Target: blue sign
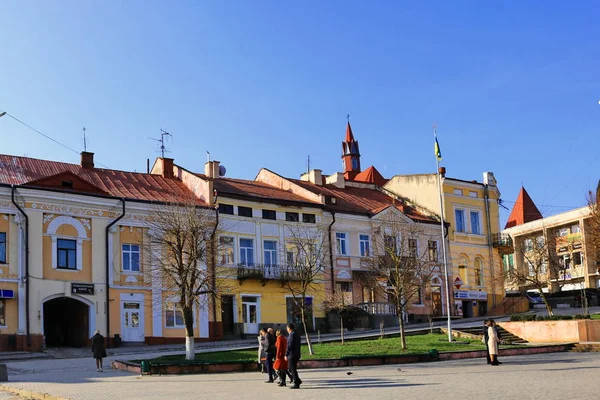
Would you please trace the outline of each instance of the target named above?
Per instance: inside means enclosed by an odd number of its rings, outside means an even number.
[[[0,291],[0,298],[13,299],[14,297],[14,292],[13,290],[3,289],[1,290]]]

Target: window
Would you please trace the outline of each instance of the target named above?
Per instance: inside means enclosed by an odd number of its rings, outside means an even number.
[[[316,222],[316,218],[315,214],[307,214],[303,213],[303,222],[306,223],[314,223]]]
[[[166,327],[170,327],[181,328],[185,327],[183,316],[183,314],[180,308],[177,304],[173,302],[169,302],[166,306],[165,318],[166,322]]]
[[[423,304],[423,288],[421,287],[420,286],[417,290],[416,295],[417,293],[417,300],[416,304]]]
[[[483,276],[482,271],[482,260],[476,257],[475,262],[475,284],[478,286],[483,286],[484,284]]]
[[[6,326],[5,309],[5,299],[0,299],[0,326]]]
[[[294,323],[298,327],[302,326],[302,313],[301,309],[294,299],[293,297],[286,297],[286,309],[287,319],[288,323]],[[304,305],[307,328],[308,332],[313,331],[313,301],[312,297],[306,297],[305,300],[305,307]]]
[[[122,271],[140,272],[140,246],[133,244],[122,244]]]
[[[294,251],[290,250],[289,250],[287,251],[286,252],[286,258],[287,266],[295,266],[295,262],[296,258]]]
[[[573,265],[577,266],[581,266],[583,262],[583,256],[581,252],[574,252],[573,255]]]
[[[337,284],[339,292],[344,293],[352,293],[352,286],[351,282],[338,282]]]
[[[246,239],[240,238],[240,263],[246,265],[254,265],[254,259],[253,254],[254,250],[253,245],[253,239]]]
[[[542,260],[541,263],[540,268],[540,272],[543,276],[544,275],[547,273],[547,264],[546,260]]]
[[[262,213],[262,217],[263,219],[276,220],[276,212],[273,210],[264,210],[263,208]]]
[[[234,264],[234,237],[229,237],[223,236],[219,238],[219,259],[221,265],[229,265]]]
[[[569,227],[564,227],[559,229],[558,229],[556,233],[556,236],[560,237],[567,236],[570,232],[570,231]]]
[[[219,204],[219,213],[224,214],[234,215],[234,209],[233,205],[227,204],[221,204],[223,203]]]
[[[579,233],[581,230],[580,226],[578,225],[580,224],[576,224],[571,226],[571,233]]]
[[[415,239],[408,239],[409,255],[412,258],[417,258],[418,256],[417,240]]]
[[[458,232],[465,232],[465,221],[464,210],[457,209],[456,211],[455,209],[456,230]]]
[[[0,233],[0,263],[6,263],[7,258],[6,257],[6,233]]]
[[[469,191],[469,197],[476,198],[478,197],[478,193],[475,191]]]
[[[528,269],[529,276],[534,276],[536,275],[535,271],[534,266],[531,262],[527,261]]]
[[[462,196],[463,194],[463,193],[462,189],[454,189],[453,192],[456,195]]]
[[[467,274],[467,266],[465,265],[459,265],[459,274],[464,286],[468,285]]]
[[[362,233],[359,237],[360,254],[362,257],[366,257],[370,254],[369,247],[369,235],[362,235]]]
[[[524,250],[529,252],[533,250],[533,240],[529,238],[530,239],[525,239],[523,243]]]
[[[299,213],[293,212],[286,212],[285,215],[286,217],[286,221],[293,222],[299,222]]]
[[[76,240],[58,239],[57,242],[57,268],[77,270],[76,259]]]
[[[391,235],[385,235],[384,238],[384,251],[387,255],[388,254],[393,251],[393,254],[397,254],[397,246],[396,237]]]
[[[537,249],[540,250],[544,248],[545,244],[545,237],[543,236],[540,236],[536,237],[536,242],[535,244]]]
[[[277,264],[277,242],[275,241],[264,241],[264,259],[263,261],[265,265],[273,265]]]
[[[475,211],[471,211],[470,214],[471,229],[471,233],[476,234],[481,234],[480,220],[480,216],[479,212]]]
[[[347,234],[345,233],[336,233],[336,239],[337,251],[339,255],[348,255]]]
[[[240,206],[238,206],[238,215],[244,217],[252,217],[252,208],[248,207]]]
[[[434,262],[438,262],[438,258],[437,241],[430,241],[432,240],[428,241],[428,251],[429,261]]]
[[[559,264],[565,269],[570,269],[571,267],[571,259],[569,254],[564,254],[559,260]]]

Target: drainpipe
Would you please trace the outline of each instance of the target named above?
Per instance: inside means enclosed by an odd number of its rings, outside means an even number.
[[[330,272],[331,278],[330,276],[332,290],[332,294],[335,294],[334,272],[333,256],[332,233],[332,227],[333,225],[336,221],[335,217],[335,213],[334,211],[330,211],[330,212],[332,216],[332,221],[329,225],[328,227],[329,241],[329,248],[330,268]]]
[[[496,285],[495,282],[493,258],[492,239],[489,202],[489,186],[485,183],[484,194],[486,213],[486,220],[488,237],[488,241],[489,261],[491,278],[492,300],[492,307],[496,307],[496,302],[495,289]]]
[[[211,235],[212,248],[211,261],[212,266],[211,283],[213,294],[212,310],[213,316],[213,338],[216,337],[217,310],[216,303],[217,298],[216,295],[216,254],[215,235],[218,227],[219,221],[219,210],[218,205],[215,209],[216,217],[216,222],[213,231]],[[216,197],[215,200],[216,203]]]
[[[30,322],[29,316],[30,312],[29,291],[29,220],[27,215],[24,211],[15,200],[16,186],[12,184],[11,189],[11,201],[23,216],[25,219],[25,302],[26,324],[26,342],[28,347],[31,347]]]
[[[106,264],[105,272],[106,272],[106,331],[107,343],[110,343],[110,301],[109,290],[110,284],[109,279],[110,261],[109,263],[110,257],[109,248],[108,244],[109,240],[109,234],[110,228],[114,225],[121,219],[125,216],[125,199],[123,198],[121,199],[122,207],[122,213],[106,227],[105,234],[105,242]]]

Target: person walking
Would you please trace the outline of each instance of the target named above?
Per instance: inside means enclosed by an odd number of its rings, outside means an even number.
[[[488,341],[489,341],[488,329],[489,327],[489,319],[484,320],[484,321],[482,333],[483,335],[483,341],[486,347],[486,354],[487,364],[491,364]]]
[[[273,383],[276,376],[273,366],[274,359],[276,355],[276,339],[274,333],[273,328],[268,328],[265,337],[266,349],[265,353],[266,357],[265,361],[268,375],[268,380],[264,383]]]
[[[279,377],[278,386],[286,386],[286,378],[288,367],[288,363],[285,357],[286,352],[287,348],[287,340],[285,336],[281,330],[277,330],[276,333],[277,338],[276,341],[276,352],[274,365],[274,369]]]
[[[96,330],[94,335],[92,338],[92,350],[93,356],[96,360],[97,372],[103,372],[103,358],[107,357],[106,349],[105,344],[105,338],[100,334],[99,330]]]
[[[498,346],[499,340],[497,332],[495,328],[495,323],[492,319],[488,323],[488,345],[490,360],[490,364],[493,366],[501,365],[500,364],[497,359],[498,351]]]
[[[262,373],[266,372],[265,365],[262,360],[266,360],[266,352],[267,344],[266,333],[265,329],[261,329],[259,332],[259,336],[257,337],[259,345],[258,350],[258,361],[259,371]]]
[[[301,357],[301,339],[299,334],[295,331],[295,327],[293,323],[289,323],[287,326],[287,330],[289,334],[286,352],[285,360],[288,361],[288,368],[292,375],[293,381],[292,379],[293,386],[289,387],[292,389],[299,389],[302,382],[298,375],[297,368],[297,364]]]

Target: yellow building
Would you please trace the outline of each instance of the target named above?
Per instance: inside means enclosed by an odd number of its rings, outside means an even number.
[[[502,302],[504,297],[501,256],[493,245],[493,236],[499,233],[499,208],[498,201],[500,194],[493,173],[486,171],[483,175],[483,182],[463,180],[442,176],[444,213],[445,221],[449,223],[448,234],[449,247],[448,256],[448,264],[450,279],[454,287],[454,315],[468,317],[485,315]],[[441,213],[437,174],[419,174],[417,175],[398,175],[391,178],[383,187],[385,191],[400,196],[437,214]]]

